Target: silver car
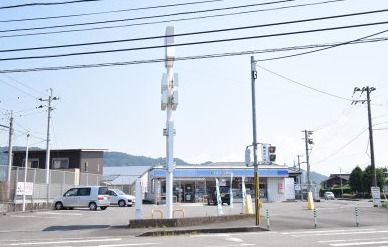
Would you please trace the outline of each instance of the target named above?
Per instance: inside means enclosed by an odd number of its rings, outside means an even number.
[[[118,189],[110,189],[108,190],[108,194],[110,197],[110,203],[113,205],[117,205],[121,207],[129,206],[130,208],[135,202],[135,197],[131,195],[126,194],[122,191]]]
[[[325,200],[334,200],[335,198],[334,193],[329,191],[327,192],[325,192],[324,195]]]
[[[91,210],[96,210],[99,206],[101,210],[105,210],[110,204],[108,193],[108,188],[104,186],[87,186],[83,187],[78,187],[72,188],[65,192],[63,196],[55,199],[54,203],[54,207],[56,210],[67,209],[72,209],[76,207],[87,207]]]

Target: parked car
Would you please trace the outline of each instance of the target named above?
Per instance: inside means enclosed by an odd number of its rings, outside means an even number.
[[[56,210],[67,209],[72,209],[76,207],[87,207],[91,210],[96,210],[99,206],[101,210],[105,210],[110,204],[108,193],[108,188],[104,186],[87,186],[83,187],[78,187],[72,188],[65,192],[62,197],[56,198],[54,202],[54,207]]]
[[[230,188],[227,186],[219,186],[220,195],[222,203],[222,204],[226,203],[226,204],[230,205]],[[218,204],[217,199],[217,194],[216,189],[215,187],[208,189],[208,205],[212,204],[216,205]]]
[[[334,200],[335,198],[334,194],[332,193],[334,192],[327,191],[329,192],[325,192],[324,195],[325,200]]]
[[[110,189],[108,190],[108,194],[110,197],[110,204],[115,205],[117,205],[121,207],[129,206],[130,208],[135,202],[135,196],[126,194],[122,191],[118,189]]]

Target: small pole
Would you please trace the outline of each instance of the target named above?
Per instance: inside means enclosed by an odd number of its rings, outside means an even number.
[[[24,172],[24,179],[23,198],[22,211],[25,212],[26,204],[26,189],[27,175],[28,161],[28,157],[29,139],[30,135],[28,132],[27,136],[26,151],[25,163]]]
[[[359,227],[359,220],[358,222],[359,211],[358,207],[355,207],[355,211],[356,221],[356,227]]]
[[[267,229],[270,230],[270,220],[269,211],[270,210],[266,209],[266,217]]]
[[[314,223],[314,228],[317,228],[317,215],[315,207],[313,211]]]

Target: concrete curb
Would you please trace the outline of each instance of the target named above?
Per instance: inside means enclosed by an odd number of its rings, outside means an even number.
[[[129,223],[129,228],[147,228],[154,227],[152,228],[169,227],[185,227],[198,225],[202,225],[214,223],[219,223],[244,219],[253,217],[250,215],[245,215],[242,214],[238,215],[215,216],[199,217],[178,218],[168,219],[152,219],[130,220]]]
[[[137,237],[141,237],[152,236],[156,237],[163,236],[168,236],[181,235],[188,234],[219,233],[225,233],[246,232],[252,232],[269,231],[269,229],[258,226],[253,226],[249,227],[243,227],[221,228],[205,228],[189,229],[185,229],[163,230],[157,230],[144,232],[138,235],[135,236]]]

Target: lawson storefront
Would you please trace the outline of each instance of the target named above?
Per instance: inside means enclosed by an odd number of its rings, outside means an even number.
[[[247,167],[242,163],[223,163],[213,163],[208,165],[188,166],[177,166],[174,172],[173,192],[174,196],[173,200],[176,202],[206,202],[207,194],[216,184],[215,179],[218,178],[220,182],[220,185],[229,186],[232,184],[234,199],[242,198],[242,177],[244,177],[245,185],[248,194],[254,195],[254,172],[252,167]],[[259,168],[260,198],[267,201],[281,201],[285,200],[285,180],[288,176],[288,171],[287,167],[275,165],[266,166],[260,165]],[[148,182],[147,189],[149,197],[153,197],[157,201],[163,201],[166,193],[165,182],[166,170],[162,167],[155,167],[148,171],[147,178]]]

